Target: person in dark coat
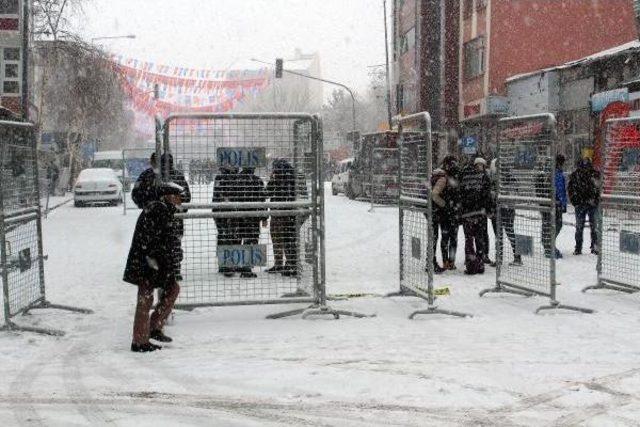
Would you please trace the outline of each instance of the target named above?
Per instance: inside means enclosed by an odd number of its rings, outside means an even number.
[[[597,215],[600,198],[600,183],[601,179],[600,174],[593,166],[589,159],[584,159],[579,162],[576,170],[570,175],[568,185],[568,192],[569,198],[575,209],[576,221],[575,248],[574,255],[579,255],[582,253],[583,239],[583,235],[586,219],[589,218],[591,242],[591,253],[596,255],[598,251],[597,228]]]
[[[515,221],[516,210],[510,207],[502,207],[500,210],[501,219],[504,231],[508,239],[513,252],[513,261],[509,264],[513,266],[518,266],[522,265],[522,256],[516,252]],[[498,207],[498,181],[499,179],[497,167],[497,159],[493,159],[491,163],[489,176],[491,181],[492,203],[491,221],[496,241],[500,238],[502,238],[498,229],[498,221],[497,217]],[[510,187],[515,187],[515,181],[512,174],[507,171],[502,171],[503,181]],[[495,258],[498,258],[497,253]]]
[[[184,189],[173,183],[165,183],[155,187],[160,200],[147,203],[139,217],[136,226],[124,274],[124,281],[138,286],[138,296],[133,328],[133,335],[131,350],[135,352],[148,352],[162,348],[148,341],[151,339],[162,342],[173,341],[162,332],[164,323],[170,314],[180,291],[176,267],[182,261],[182,252],[178,236],[175,229],[176,223],[174,216],[184,197]],[[153,303],[153,295],[156,288],[162,289],[162,297],[150,317],[149,312]]]
[[[461,195],[462,221],[465,238],[465,274],[484,274],[484,252],[486,245],[483,239],[487,225],[487,213],[490,209],[491,197],[491,185],[487,174],[482,166],[482,162],[486,163],[483,158],[468,164],[463,171],[461,177]]]
[[[214,186],[212,200],[213,203],[224,203],[238,201],[239,198],[237,194],[239,182],[239,176],[237,172],[233,167],[223,164],[220,168],[220,173],[214,178]],[[217,252],[219,252],[221,246],[241,245],[241,239],[238,227],[239,221],[235,218],[215,218],[215,222],[217,230]],[[235,273],[234,268],[218,266],[218,272],[223,274],[227,277],[232,277]],[[230,210],[232,209],[212,208],[212,212],[221,212]]]
[[[456,270],[455,261],[457,249],[457,243],[458,231],[460,223],[460,207],[459,174],[457,158],[448,154],[443,161],[442,169],[445,173],[445,177],[439,177],[433,185],[432,196],[433,204],[437,206],[440,211],[439,218],[441,232],[441,249],[443,260],[443,268],[447,270]]]
[[[264,183],[259,177],[255,175],[255,168],[249,167],[244,167],[238,176],[239,185],[242,191],[240,201],[245,202],[254,203],[265,202],[266,198],[266,193]],[[256,245],[259,241],[261,222],[266,221],[267,217],[248,217],[239,219],[239,230],[243,245]],[[244,267],[241,271],[241,277],[246,278],[256,278],[256,274],[252,272],[250,267]],[[248,209],[241,209],[244,211],[258,211],[264,209],[257,209],[252,208]]]
[[[270,231],[273,244],[273,249],[275,262],[274,266],[267,271],[270,273],[281,273],[285,276],[294,277],[298,276],[298,233],[297,220],[295,216],[272,216],[270,222]],[[266,196],[273,202],[290,202],[296,200],[296,176],[294,168],[290,165],[288,161],[280,159],[273,162],[273,169],[271,177],[266,188]]]
[[[566,183],[563,169],[566,161],[565,155],[559,154],[556,157],[556,168],[554,172],[553,181],[556,195],[555,200],[555,237],[557,238],[563,226],[563,214],[567,212],[567,205],[568,201],[566,187]],[[551,248],[551,214],[547,212],[543,212],[541,216],[542,218],[542,239],[545,252],[545,256],[550,257],[553,255],[557,259],[562,258],[562,253],[556,248]],[[546,197],[545,192],[550,180],[546,177],[546,173],[541,173],[536,183],[538,197]]]
[[[157,157],[155,151],[150,158],[150,167],[142,172],[134,184],[131,195],[133,201],[139,209],[143,209],[147,202],[159,200],[156,190],[156,182],[160,172],[157,163]]]
[[[190,189],[183,173],[179,170],[174,168],[173,163],[173,156],[170,154],[165,154],[161,156],[161,164],[158,168],[156,152],[150,156],[150,168],[144,170],[137,180],[132,190],[132,199],[138,208],[143,209],[147,202],[160,200],[155,188],[158,174],[162,172],[164,174],[165,165],[168,160],[169,166],[169,176],[167,181],[173,182],[185,189],[182,198],[182,203],[189,203],[191,199]],[[182,222],[180,222],[180,230],[183,230]],[[184,234],[181,231],[180,235]]]

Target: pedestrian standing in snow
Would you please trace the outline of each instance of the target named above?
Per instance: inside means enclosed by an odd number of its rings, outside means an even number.
[[[510,244],[513,254],[514,261],[510,265],[522,265],[522,256],[516,252],[515,223],[515,209],[508,207],[501,207],[500,214],[503,227]],[[497,212],[498,214],[498,180],[497,159],[493,159],[490,166],[489,175],[491,181],[492,203],[492,209],[491,218],[492,226],[496,240],[502,238],[498,229]],[[506,185],[510,187],[514,186],[514,180],[512,175],[507,171],[502,171],[503,179]],[[496,253],[496,259],[498,258]]]
[[[238,177],[241,184],[242,191],[241,202],[256,203],[265,202],[266,198],[264,183],[259,177],[255,175],[255,168],[247,167],[242,169]],[[248,217],[240,219],[239,227],[240,231],[240,237],[243,245],[256,245],[259,241],[261,222],[266,221],[267,217]],[[241,272],[241,278],[254,278],[258,276],[251,271],[251,267],[242,267]],[[242,211],[259,211],[264,209],[256,208],[249,208]]]
[[[446,270],[437,263],[437,245],[443,221],[445,203],[439,204],[438,202],[442,202],[441,197],[437,203],[433,195],[433,189],[441,182],[440,187],[446,186],[446,172],[442,169],[439,168],[434,170],[431,178],[432,198],[432,216],[433,238],[433,258],[432,260],[435,274],[440,274]],[[443,252],[443,262],[445,258]],[[427,215],[425,212],[425,218]]]
[[[484,274],[484,249],[486,245],[483,240],[484,230],[487,226],[487,212],[491,203],[490,184],[488,176],[485,172],[483,167],[484,159],[478,158],[473,163],[469,163],[462,172],[461,181],[461,192],[462,220],[465,237],[465,274]]]
[[[439,222],[441,233],[441,250],[443,262],[443,269],[448,270],[455,270],[455,260],[457,249],[457,239],[460,220],[460,209],[459,174],[456,157],[450,155],[445,157],[442,168],[445,174],[443,177],[439,177],[433,185],[432,196],[433,204],[439,208]]]
[[[555,212],[556,216],[555,223],[556,226],[555,235],[556,239],[563,227],[563,215],[567,210],[567,201],[566,182],[563,169],[566,161],[565,155],[560,154],[556,156],[556,168],[554,172],[553,184],[555,187],[556,198],[555,196]],[[551,214],[543,211],[542,216],[542,238],[545,251],[545,256],[550,257],[555,254],[556,259],[562,258],[562,253],[556,248],[551,248],[551,239],[550,232]],[[544,173],[540,175],[537,183],[538,191],[541,197],[546,197],[545,192],[548,181]]]
[[[297,220],[295,216],[271,216],[270,223],[270,230],[273,246],[274,258],[275,262],[273,267],[267,270],[268,273],[281,273],[283,276],[294,277],[298,276],[298,231]],[[286,160],[280,159],[273,162],[273,169],[271,177],[266,189],[266,196],[273,202],[291,202],[296,200],[296,176],[294,168]]]
[[[220,173],[214,178],[214,183],[212,203],[226,203],[238,201],[238,197],[235,193],[238,188],[238,184],[239,178],[237,169],[231,166],[223,165],[220,168]],[[238,219],[234,218],[215,218],[215,222],[217,230],[217,252],[219,252],[221,246],[227,246],[240,245],[241,239],[238,227]],[[217,271],[227,277],[233,277],[236,271],[233,267],[223,266],[219,266]],[[213,208],[212,212],[221,212],[234,210],[226,208]]]
[[[165,183],[155,187],[159,200],[147,203],[139,217],[136,226],[124,274],[124,281],[138,286],[138,296],[133,328],[131,351],[138,352],[149,352],[162,348],[158,345],[150,343],[150,339],[162,342],[172,342],[170,338],[163,333],[163,326],[172,310],[180,290],[176,266],[179,266],[182,259],[182,252],[176,228],[176,222],[174,216],[185,195],[182,187],[173,183]],[[149,312],[153,303],[153,294],[156,287],[163,291],[159,302],[150,317]]]
[[[488,264],[492,266],[496,264],[490,260],[489,256],[490,246],[490,242],[488,230],[488,223],[489,219],[495,216],[495,194],[490,190],[486,211],[487,223],[483,224],[481,227],[482,236],[481,241],[484,245],[482,251],[483,255],[482,259],[484,264]],[[487,175],[488,181],[491,185],[491,179],[487,167],[487,163],[485,159],[481,157],[478,157],[474,160],[474,164],[477,169]],[[490,184],[490,189],[492,188]]]
[[[569,198],[575,209],[576,223],[575,246],[574,256],[582,254],[583,236],[586,218],[588,217],[590,226],[591,246],[591,253],[596,255],[598,251],[597,228],[597,221],[598,207],[600,200],[600,173],[594,168],[590,159],[586,158],[579,162],[576,170],[570,175],[568,185],[568,192]]]

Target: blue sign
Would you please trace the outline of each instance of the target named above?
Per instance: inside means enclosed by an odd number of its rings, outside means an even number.
[[[261,245],[225,245],[219,246],[217,254],[219,267],[244,267],[267,266],[267,246],[263,244]]]
[[[477,154],[478,150],[478,137],[474,135],[464,137],[460,140],[461,150],[463,154],[472,155]]]
[[[625,102],[629,102],[629,97],[628,88],[624,88],[620,89],[616,89],[602,92],[592,95],[591,102],[592,112],[600,112],[604,110],[609,104],[618,101]]]
[[[266,165],[266,153],[265,148],[241,148],[236,147],[232,148],[217,148],[217,156],[218,166],[227,166],[239,168],[248,167],[254,168],[265,167]]]

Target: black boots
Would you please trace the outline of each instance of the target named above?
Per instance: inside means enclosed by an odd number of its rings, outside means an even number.
[[[173,341],[170,337],[166,336],[161,330],[154,330],[150,332],[150,339],[152,339],[156,341],[167,343],[169,343]]]
[[[133,352],[142,353],[151,352],[162,349],[162,347],[151,343],[139,344],[132,343],[131,346],[131,351]]]

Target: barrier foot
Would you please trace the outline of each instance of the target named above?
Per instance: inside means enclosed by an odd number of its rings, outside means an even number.
[[[418,295],[414,292],[408,289],[401,288],[400,290],[395,292],[389,293],[384,296],[385,298],[396,297],[418,297]]]
[[[283,318],[296,316],[304,313],[306,310],[312,308],[310,307],[311,308],[306,308],[291,310],[279,313],[277,313],[266,316],[267,319],[279,319]],[[311,306],[314,307],[316,306]]]
[[[50,303],[49,301],[44,301],[34,306],[30,307],[24,312],[25,314],[31,310],[40,309],[54,309],[66,311],[83,314],[93,314],[94,312],[93,310],[82,308],[63,305]]]
[[[345,316],[359,318],[372,318],[377,316],[375,314],[371,315],[364,314],[350,311],[342,310],[335,310],[328,306],[318,306],[316,307],[312,307],[304,311],[301,318],[305,319],[311,316],[333,316],[336,320],[340,318],[340,316]]]
[[[412,320],[418,315],[440,314],[463,318],[468,317],[473,317],[472,315],[465,313],[447,310],[439,309],[433,306],[426,309],[416,311],[412,313],[409,317],[410,320]]]
[[[556,301],[552,301],[549,305],[540,307],[535,311],[536,315],[543,311],[556,310],[564,310],[575,311],[587,314],[592,314],[596,312],[591,309],[584,308],[573,306],[565,305],[560,303]]]
[[[585,287],[581,292],[585,293],[590,290],[596,290],[603,289],[612,290],[629,294],[633,294],[638,292],[640,289],[634,288],[629,288],[619,287],[614,285],[604,284],[600,284],[598,285],[594,285]]]
[[[30,332],[44,335],[55,336],[64,336],[65,332],[60,330],[41,328],[22,326],[16,324],[12,322],[8,321],[4,326],[0,327],[0,331],[19,332]]]
[[[328,306],[315,304],[309,307],[301,309],[297,309],[273,314],[267,316],[267,319],[278,319],[300,315],[302,316],[302,319],[306,319],[311,316],[333,316],[336,320],[340,318],[340,316],[346,316],[358,318],[368,318],[375,317],[375,315],[370,315],[344,310],[335,310]]]
[[[483,297],[485,295],[489,293],[507,293],[527,297],[531,297],[535,294],[515,289],[508,288],[500,285],[495,287],[482,290],[479,294],[479,297]]]

